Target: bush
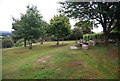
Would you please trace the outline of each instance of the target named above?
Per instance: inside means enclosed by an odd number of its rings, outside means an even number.
[[[3,39],[2,42],[2,48],[11,48],[13,45],[14,44],[12,40],[10,39]]]

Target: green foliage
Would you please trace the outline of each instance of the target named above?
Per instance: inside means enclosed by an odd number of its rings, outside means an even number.
[[[98,41],[99,40],[103,40],[103,33],[96,33],[94,34],[85,34],[83,37],[83,39],[89,41],[90,40],[94,40]],[[120,38],[119,36],[120,34],[119,32],[111,32],[109,36],[109,39],[115,42],[117,42]]]
[[[41,24],[41,19],[42,17],[40,13],[39,15],[39,11],[38,11],[36,6],[31,6],[33,7],[27,6],[28,9],[27,10],[25,15],[22,15],[24,16],[20,19],[23,19],[24,27],[25,27],[25,31],[27,34],[27,38],[30,39],[35,39],[39,38],[40,34],[39,32]]]
[[[63,39],[69,37],[71,32],[70,29],[71,26],[70,25],[69,19],[65,16],[60,14],[60,15],[53,16],[55,17],[51,19],[50,22],[50,28],[49,29],[51,33],[52,36],[53,34],[55,38],[56,37],[58,41],[61,39]]]
[[[13,43],[14,44],[12,40],[10,39],[5,38],[5,39],[2,40],[2,47],[5,48],[9,48],[13,47]]]
[[[49,25],[47,22],[43,21],[41,21],[40,33],[41,43],[42,44],[44,43],[42,42],[46,39],[48,39],[49,33],[49,27],[48,29]]]
[[[120,6],[120,2],[114,3],[116,2],[91,2],[93,3],[87,2],[70,2],[64,1],[66,2],[60,2],[62,9],[59,10],[60,12],[65,14],[69,17],[81,20],[93,20],[97,21],[95,23],[95,25],[100,24],[101,24],[103,28],[104,37],[104,41],[107,45],[108,41],[108,37],[111,31],[116,28],[117,29],[119,30],[120,18],[120,8],[119,10]]]
[[[85,34],[83,37],[83,39],[88,41],[91,40],[102,40],[103,36],[103,34],[101,33],[97,33],[93,34]]]
[[[17,19],[13,18],[13,22],[14,21],[12,25],[13,27],[12,28],[14,29],[13,34],[13,38],[18,39],[16,40],[23,38],[32,42],[33,39],[38,39],[40,36],[40,28],[42,25],[42,19],[41,21],[42,17],[41,14],[38,12],[40,11],[38,11],[36,6],[27,6],[27,10],[26,13],[21,15],[20,19]]]
[[[41,21],[40,34],[41,37],[46,37],[47,34],[49,30],[48,31],[49,24],[47,22],[43,21]]]
[[[80,21],[76,23],[75,22],[75,26],[76,26],[80,28],[81,28],[82,32],[84,33],[82,34],[91,34],[93,32],[91,31],[93,28],[93,22],[91,21],[86,20],[84,21]]]
[[[81,28],[77,27],[77,28],[72,29],[72,33],[74,36],[76,40],[77,40],[81,38],[82,38],[83,34],[83,30],[82,32]]]
[[[18,39],[16,43],[14,43],[14,47],[17,47],[25,45],[24,44],[24,39],[19,39],[19,41]],[[29,44],[27,40],[26,43],[27,44]]]

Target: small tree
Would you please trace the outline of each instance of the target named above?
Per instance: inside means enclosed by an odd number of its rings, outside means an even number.
[[[32,43],[33,39],[38,39],[40,36],[40,31],[41,23],[41,19],[42,17],[40,13],[39,15],[39,11],[38,11],[36,6],[30,6],[32,7],[28,6],[27,5],[27,10],[25,14],[22,14],[19,20],[17,20],[13,18],[14,21],[13,26],[14,31],[13,32],[13,36],[23,38],[25,39],[25,47],[26,45],[26,40],[30,41],[29,42],[30,50],[32,47]]]
[[[57,45],[59,45],[59,40],[63,39],[69,36],[70,34],[70,28],[71,26],[68,18],[65,16],[61,14],[59,15],[53,16],[55,17],[51,19],[50,22],[50,28],[51,34],[55,36],[57,39]]]
[[[72,34],[73,34],[76,40],[76,43],[79,37],[80,39],[83,35],[83,30],[82,32],[81,28],[77,27],[72,30]]]

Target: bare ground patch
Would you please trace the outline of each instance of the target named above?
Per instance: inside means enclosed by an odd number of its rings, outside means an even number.
[[[67,44],[63,44],[61,45],[53,45],[49,47],[63,47],[69,45]]]
[[[13,68],[9,71],[15,71],[19,69],[17,66],[16,68]]]
[[[47,55],[49,56],[45,56],[37,60],[37,62],[42,63],[42,62],[46,62],[48,59],[52,57],[52,55]]]
[[[29,52],[29,50],[18,50],[14,52],[11,53],[16,54],[23,54]]]
[[[73,66],[79,69],[82,67],[83,63],[83,61],[81,60],[74,60],[76,61],[71,61],[72,66]]]

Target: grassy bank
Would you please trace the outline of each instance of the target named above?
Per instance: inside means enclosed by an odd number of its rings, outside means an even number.
[[[86,79],[114,79],[118,78],[118,51],[117,46],[113,45],[104,46],[104,45],[93,46],[89,47],[91,49],[87,50],[83,50],[81,47],[77,50],[70,50],[70,46],[74,45],[76,44],[72,41],[68,41],[70,42],[64,42],[64,45],[56,46],[56,42],[48,42],[42,45],[40,44],[35,44],[33,47],[33,49],[29,50],[28,47],[22,47],[6,49],[3,49],[3,57],[2,55],[3,61],[3,79],[62,79]]]

